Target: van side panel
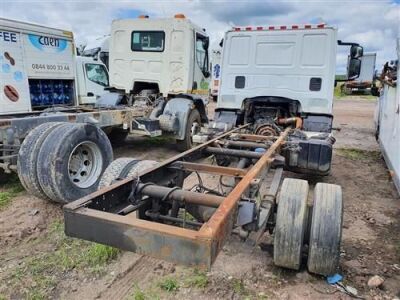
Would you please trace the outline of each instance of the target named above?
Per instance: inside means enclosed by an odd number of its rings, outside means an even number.
[[[31,108],[29,89],[28,78],[26,70],[22,42],[22,34],[16,31],[4,30],[0,28],[0,79],[0,114],[5,113],[30,112]]]
[[[324,29],[261,31],[230,31],[226,33],[222,62],[222,71],[218,103],[216,108],[223,109],[240,109],[244,99],[260,96],[269,96],[282,97],[297,100],[301,103],[302,111],[308,113],[317,113],[332,114],[333,89],[336,64],[336,30],[332,28]]]
[[[72,32],[17,21],[0,18],[0,46],[1,50],[0,57],[0,114],[21,113],[29,112],[33,109],[59,104],[68,105],[76,104],[77,92],[75,77],[75,49]]]

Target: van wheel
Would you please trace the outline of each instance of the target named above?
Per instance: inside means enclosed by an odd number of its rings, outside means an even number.
[[[201,126],[201,119],[199,111],[197,109],[193,109],[190,113],[187,122],[185,132],[185,136],[183,140],[177,140],[177,147],[179,151],[183,152],[188,150],[192,148],[193,144],[192,136],[198,132],[200,130]]]
[[[157,161],[147,160],[140,160],[133,158],[129,158],[123,157],[115,160],[108,166],[103,175],[100,181],[98,190],[99,189],[109,186],[116,182],[118,179],[137,177],[140,173],[157,165],[158,163]],[[144,214],[147,210],[151,209],[152,205],[152,201],[148,201],[145,205],[139,208],[136,212],[137,218],[142,219],[150,219]]]
[[[342,231],[343,210],[342,197],[342,191],[340,186],[332,184],[322,183],[317,183],[314,192],[313,206],[311,223],[309,247],[308,262],[308,271],[325,276],[334,274],[337,270],[339,264],[340,252],[340,246]]]
[[[112,185],[118,178],[123,179],[123,178],[136,177],[140,174],[139,173],[156,165],[158,162],[150,160],[140,160],[133,158],[122,157],[115,160],[107,167],[103,174],[99,183],[98,189],[100,189]]]
[[[48,123],[45,123],[38,126],[31,130],[22,143],[20,149],[18,153],[17,168],[17,172],[22,185],[29,193],[36,197],[44,199],[48,199],[47,195],[43,191],[40,185],[39,180],[37,174],[37,162],[38,154],[43,142],[52,130],[61,125],[66,123],[60,122],[52,122]]]
[[[51,131],[43,142],[38,155],[37,164],[37,174],[40,185],[44,192],[51,200],[62,203],[67,203],[82,197],[95,191],[96,190],[102,174],[112,160],[113,156],[112,148],[109,140],[106,135],[102,130],[91,124],[72,124],[68,123],[60,126]]]
[[[278,197],[278,207],[276,219],[276,224],[274,232],[274,264],[283,267],[298,270],[301,264],[302,251],[305,231],[307,226],[307,200],[309,188],[308,182],[304,180],[288,178],[285,178],[282,185],[280,193]]]

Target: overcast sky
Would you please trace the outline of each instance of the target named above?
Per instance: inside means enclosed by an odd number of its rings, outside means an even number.
[[[164,0],[154,1],[70,1],[66,0],[52,1],[0,0],[0,16],[7,18],[17,19],[70,30],[74,32],[77,44],[89,43],[99,37],[108,34],[112,20],[122,18],[134,18],[141,14],[148,14],[151,18],[164,17],[170,17],[177,13],[183,13],[195,23],[206,29],[211,38],[212,46],[216,46],[219,41],[223,36],[224,31],[234,25],[283,25],[325,22],[338,28],[339,40],[357,42],[363,45],[366,52],[377,52],[377,66],[378,70],[385,61],[395,58],[395,39],[399,37],[400,27],[400,0],[334,1],[281,1],[277,0],[267,1],[261,1],[251,0],[247,1],[233,0],[205,1],[197,0],[175,1]],[[338,73],[343,73],[345,68],[347,54],[346,50],[340,47],[337,61]]]

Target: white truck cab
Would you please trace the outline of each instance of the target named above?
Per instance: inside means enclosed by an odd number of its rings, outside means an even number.
[[[0,18],[0,114],[26,113],[41,110],[55,105],[70,106],[76,106],[82,104],[94,104],[98,96],[105,93],[104,89],[108,84],[108,73],[103,63],[90,58],[76,57],[74,40],[72,32],[68,31],[19,21]]]
[[[101,62],[90,57],[77,56],[75,59],[76,63],[76,70],[77,90],[79,102],[80,105],[87,104],[95,104],[98,97],[105,93],[105,88],[109,86],[109,82],[108,71],[105,65]]]
[[[245,99],[261,96],[282,97],[296,101],[298,105],[299,111],[306,113],[332,114],[333,89],[336,65],[337,30],[330,26],[292,29],[269,26],[262,29],[247,30],[233,29],[226,33],[224,43],[222,77],[217,108],[241,109]]]
[[[172,134],[176,138],[179,149],[186,150],[192,147],[192,135],[198,131],[203,124],[208,123],[206,108],[209,90],[209,38],[204,29],[194,24],[182,14],[177,14],[172,18],[151,19],[147,16],[140,16],[136,19],[128,19],[114,20],[111,27],[109,60],[110,92],[99,99],[97,103],[98,107],[105,106],[128,105],[144,112],[144,116],[136,121],[132,126],[131,132],[151,136],[156,136],[165,133]]]
[[[223,48],[220,85],[213,127],[227,129],[242,124],[250,123],[256,135],[277,136],[286,126],[295,126],[297,136],[292,138],[292,147],[284,151],[286,158],[286,169],[297,172],[324,175],[329,173],[331,162],[334,139],[331,134],[333,117],[332,111],[336,64],[336,51],[337,45],[351,46],[351,56],[348,79],[353,79],[359,76],[361,64],[362,48],[358,44],[337,42],[337,29],[325,24],[316,25],[262,26],[235,27],[226,32],[223,42]]]
[[[209,40],[205,30],[194,24],[182,14],[177,14],[174,18],[154,19],[143,16],[136,19],[125,19],[113,21],[111,28],[110,53],[109,67],[110,71],[110,85],[115,88],[125,90],[126,94],[132,91],[135,95],[144,89],[154,89],[165,97],[182,93],[199,94],[208,95],[209,79],[209,65],[208,48]]]

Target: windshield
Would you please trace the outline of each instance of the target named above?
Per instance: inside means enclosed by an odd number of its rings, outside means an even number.
[[[107,86],[109,85],[108,74],[106,69],[104,65],[96,64],[86,64],[85,66],[87,78],[91,81],[95,83],[106,87]]]

